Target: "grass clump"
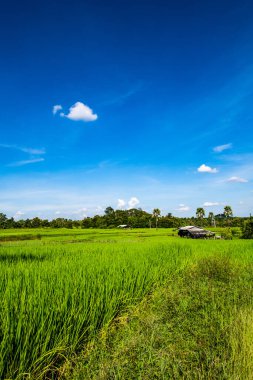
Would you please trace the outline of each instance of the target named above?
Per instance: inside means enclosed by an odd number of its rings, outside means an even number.
[[[98,339],[93,342],[75,361],[75,367],[71,366],[72,370],[68,370],[62,375],[63,379],[79,380],[84,379],[102,380],[117,379],[204,379],[243,379],[248,380],[252,378],[253,362],[253,331],[252,324],[253,298],[252,281],[248,281],[253,274],[252,268],[237,264],[227,257],[220,256],[201,259],[171,278],[166,285],[159,288],[150,296],[146,297],[142,303],[130,313],[115,320],[111,327],[103,331]]]

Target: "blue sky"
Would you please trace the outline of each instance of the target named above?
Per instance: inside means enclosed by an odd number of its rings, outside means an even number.
[[[1,108],[0,117],[1,132],[0,145],[1,176],[0,197],[0,211],[17,219],[38,216],[45,218],[66,217],[76,218],[102,213],[106,206],[125,208],[140,207],[149,211],[158,206],[164,215],[169,212],[177,216],[194,216],[197,207],[204,206],[206,211],[221,212],[226,204],[231,205],[235,215],[246,216],[253,211],[253,125],[253,6],[251,1],[185,1],[162,1],[140,0],[104,1],[96,0],[28,1],[4,3],[1,10],[1,28],[0,93]]]

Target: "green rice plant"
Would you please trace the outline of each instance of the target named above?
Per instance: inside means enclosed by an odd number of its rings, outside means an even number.
[[[163,246],[138,250],[139,247],[120,245],[117,249],[106,246],[102,248],[98,245],[90,246],[75,245],[74,250],[71,246],[67,248],[60,246],[40,247],[26,246],[22,248],[5,247],[1,265],[1,281],[0,285],[1,303],[1,322],[0,327],[1,341],[0,350],[1,364],[1,377],[15,378],[24,373],[39,372],[48,364],[53,364],[65,355],[75,351],[80,345],[91,337],[103,326],[111,321],[119,312],[130,304],[138,302],[154,285],[160,282],[173,270],[177,270],[180,260],[177,256],[178,250],[176,246],[168,251]]]
[[[181,240],[176,237],[168,236],[168,230],[151,231],[147,230],[128,231],[108,230],[60,230],[34,230],[34,235],[41,234],[41,240],[11,241],[2,242],[0,248],[0,379],[39,379],[48,376],[52,379],[60,366],[74,353],[78,352],[94,338],[102,328],[108,325],[130,307],[139,303],[143,297],[189,267],[196,264],[197,260],[220,255],[233,261],[235,266],[237,262],[247,266],[252,265],[252,241],[199,241]],[[208,275],[214,276],[213,263],[207,271]],[[216,262],[216,270],[220,270],[219,275],[222,281],[223,275]],[[4,231],[3,236],[11,236],[11,231]],[[206,275],[203,263],[202,276]],[[26,231],[20,231],[22,237]],[[197,275],[201,275],[200,268]],[[17,236],[17,231],[12,232]]]
[[[84,349],[83,354],[73,358],[73,363],[61,371],[61,379],[70,380],[151,379],[199,379],[203,380],[224,379],[230,380],[243,379],[248,380],[252,379],[253,361],[253,333],[252,322],[253,300],[253,288],[252,283],[253,267],[237,262],[225,252],[206,257],[195,256],[197,260],[171,276],[165,284],[159,287],[150,295],[146,296],[142,302],[130,312],[114,320],[109,328],[105,328],[89,347]]]

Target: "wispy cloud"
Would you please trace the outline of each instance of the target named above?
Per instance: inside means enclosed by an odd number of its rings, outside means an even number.
[[[31,155],[44,155],[46,152],[47,151],[43,148],[38,149],[36,148],[22,147],[22,146],[7,144],[0,144],[0,147],[8,149],[12,149],[24,152],[25,153],[27,153]]]
[[[69,210],[71,209],[65,210],[56,210],[53,214],[57,216],[57,218],[61,217],[74,219],[78,219],[87,217],[87,212],[89,210],[85,207],[81,207],[81,208],[74,210]]]
[[[96,206],[94,210],[96,214],[103,214],[104,212],[104,208],[99,205],[97,206]]]
[[[245,67],[240,71],[238,71],[238,75],[229,80],[224,86],[220,88],[214,93],[210,93],[210,95],[204,99],[202,97],[193,101],[187,105],[184,114],[189,111],[189,116],[192,120],[196,128],[190,139],[182,140],[182,144],[189,146],[191,146],[191,151],[195,151],[199,149],[199,144],[196,142],[208,141],[213,136],[219,136],[220,133],[229,130],[238,133],[240,128],[237,119],[240,114],[248,109],[248,104],[247,100],[248,96],[252,94],[253,77],[252,74],[253,67],[251,63],[249,66]],[[203,128],[203,119],[199,117],[200,112],[205,116],[205,122],[209,124],[210,128],[207,129]]]
[[[221,204],[218,202],[204,202],[203,206],[205,207],[209,207],[218,206]]]
[[[21,211],[18,211],[13,215],[14,219],[18,219],[22,217],[25,213]]]
[[[183,204],[180,204],[178,208],[174,209],[177,211],[181,212],[185,212],[190,210],[190,207]]]
[[[39,149],[27,148],[23,148],[22,151],[29,154],[34,155],[44,155],[46,153],[45,149]]]
[[[45,161],[45,159],[43,158],[33,158],[35,159],[23,160],[14,162],[7,165],[9,167],[18,167],[31,164]]]
[[[29,155],[29,159],[17,161],[7,164],[8,167],[17,167],[35,163],[44,161],[46,160],[42,157],[38,157],[46,154],[46,150],[43,148],[38,149],[36,148],[23,147],[23,146],[8,144],[0,144],[0,148],[12,149],[15,150],[23,152]]]
[[[216,173],[219,171],[215,168],[212,168],[204,164],[202,164],[197,170],[199,171],[197,172],[204,173]]]
[[[138,83],[140,84],[137,84],[133,87],[127,91],[123,93],[117,95],[103,102],[102,105],[120,105],[124,103],[127,99],[133,96],[137,93],[143,90],[144,86],[143,83]]]
[[[233,176],[229,178],[225,181],[227,182],[242,183],[247,183],[248,181],[249,180],[240,177],[234,176]]]
[[[76,210],[71,213],[74,215],[79,215],[81,217],[86,217],[87,215],[87,211],[89,210],[85,207],[83,207],[81,208]]]
[[[221,202],[217,208],[230,203],[236,215],[243,216],[248,215],[253,206],[253,200],[250,183],[250,172],[242,171],[227,173],[218,181],[213,180],[217,175],[206,174],[207,178],[199,183],[198,176],[206,176],[200,173],[194,177],[189,174],[189,182],[180,174],[180,182],[170,176],[171,172],[161,173],[161,184],[147,182],[139,175],[143,169],[136,168],[136,173],[132,169],[124,168],[118,171],[96,175],[87,175],[83,169],[78,170],[74,168],[70,171],[58,173],[39,170],[32,175],[25,173],[24,167],[14,169],[19,173],[3,173],[1,178],[0,195],[0,209],[9,216],[13,216],[18,210],[26,213],[25,217],[34,217],[40,212],[44,218],[50,219],[56,217],[55,211],[60,211],[64,217],[79,219],[79,215],[72,212],[76,210],[80,210],[84,207],[88,208],[87,215],[103,214],[106,207],[110,205],[116,208],[118,199],[123,199],[126,203],[125,209],[129,208],[128,201],[134,196],[141,200],[140,206],[145,210],[152,212],[154,207],[165,209],[164,213],[173,211],[178,216],[182,215],[191,216],[196,208],[202,206],[204,202]],[[227,183],[225,179],[235,176],[248,179],[249,183]],[[41,162],[29,167],[30,171],[39,165],[40,169],[45,163]],[[244,200],[244,205],[238,205],[239,200]],[[193,177],[194,182],[190,182]]]
[[[232,147],[232,143],[227,143],[229,144],[220,145],[213,148],[213,151],[217,153],[223,152],[225,150],[231,149]]]
[[[63,117],[67,118],[74,121],[80,121],[89,122],[97,120],[98,116],[97,114],[94,114],[92,109],[83,103],[78,101],[79,102],[77,102],[69,108],[69,112],[68,114],[60,113],[60,116]]]
[[[243,164],[244,165],[248,163],[253,162],[253,153],[244,152],[244,153],[235,154],[231,154],[223,155],[221,156],[223,161],[238,163],[242,162]]]
[[[61,105],[55,105],[54,104],[53,109],[52,111],[54,115],[59,111],[63,109]]]

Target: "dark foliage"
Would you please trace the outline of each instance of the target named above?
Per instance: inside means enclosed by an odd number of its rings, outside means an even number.
[[[249,218],[251,219],[245,221],[243,226],[242,233],[242,238],[245,239],[253,239],[253,218]]]
[[[155,218],[153,214],[147,212],[139,208],[135,208],[127,210],[115,210],[111,207],[106,207],[104,215],[96,215],[92,217],[87,217],[82,220],[74,220],[62,218],[57,218],[50,221],[46,219],[40,219],[38,216],[32,219],[20,220],[14,220],[13,218],[9,218],[4,214],[0,212],[0,229],[17,228],[42,228],[46,227],[57,228],[115,228],[121,225],[128,225],[134,228],[155,228],[157,223],[157,228],[176,228],[187,225],[201,225],[201,227],[208,227],[212,226],[212,221],[210,217],[202,218],[200,224],[200,219],[195,217],[187,218],[178,218],[169,213],[165,216],[160,216]],[[216,227],[239,227],[245,229],[244,238],[250,234],[249,232],[253,222],[248,219],[250,218],[234,217],[227,218],[216,218]]]

